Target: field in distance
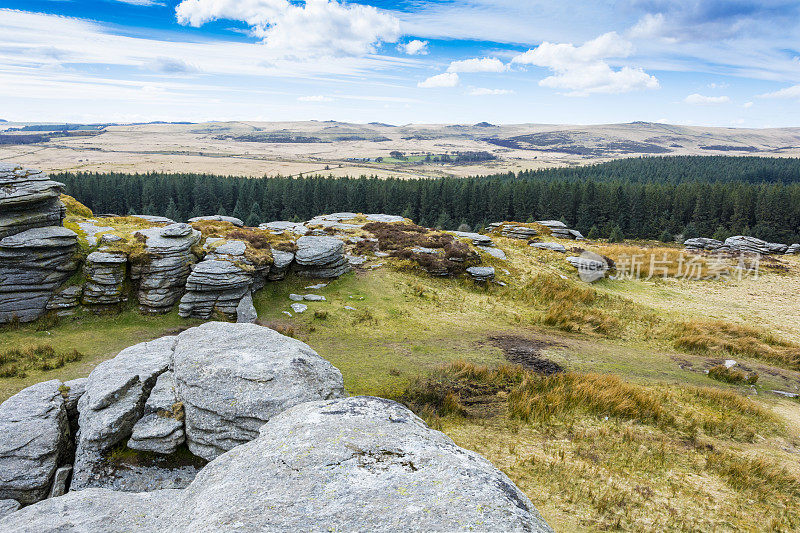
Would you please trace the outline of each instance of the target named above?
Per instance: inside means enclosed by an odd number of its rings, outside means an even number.
[[[777,157],[800,157],[800,128],[768,129],[762,130],[679,126],[655,123],[581,126],[538,125],[529,124],[496,126],[485,122],[473,125],[391,125],[378,123],[362,124],[311,121],[307,122],[236,122],[67,125],[32,123],[0,123],[0,161],[11,161],[48,171],[158,172],[188,172],[251,176],[321,174],[338,176],[421,177],[465,176],[598,163],[620,158],[654,155],[743,155]]]

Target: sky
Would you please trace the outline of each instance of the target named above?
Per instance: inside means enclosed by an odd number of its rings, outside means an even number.
[[[604,1],[470,0],[143,0],[0,0],[0,118],[11,121],[108,122],[241,120],[256,121],[330,120],[392,123],[596,124],[641,121],[728,127],[800,127],[800,5],[799,1],[641,0]]]

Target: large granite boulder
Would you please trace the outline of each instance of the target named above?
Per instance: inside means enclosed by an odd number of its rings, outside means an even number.
[[[60,226],[66,212],[60,200],[60,195],[64,189],[64,184],[50,180],[47,174],[37,170],[27,169],[15,164],[0,163],[0,239],[34,228],[53,226]]]
[[[315,278],[334,278],[348,272],[351,268],[345,255],[344,244],[340,239],[326,236],[302,236],[297,241],[297,250],[295,257],[298,275]]]
[[[153,314],[169,312],[183,295],[186,282],[196,258],[192,252],[192,247],[199,242],[201,235],[189,225],[180,223],[138,231],[145,239],[146,260],[132,265],[131,278],[138,281],[138,290],[137,297],[141,312]]]
[[[143,417],[145,404],[159,376],[167,370],[171,362],[173,348],[176,341],[176,337],[164,337],[148,342],[139,344],[125,349],[114,358],[100,363],[91,373],[85,384],[85,391],[78,402],[79,420],[79,430],[72,485],[72,489],[81,489],[92,486],[104,486],[108,471],[105,455],[113,446],[130,438],[135,424]]]
[[[53,477],[59,465],[67,457],[70,438],[67,410],[62,392],[62,382],[52,379],[24,389],[0,405],[0,499],[12,499],[24,504],[34,503],[46,497],[53,482]]]
[[[259,427],[275,415],[292,406],[307,401],[339,397],[344,395],[341,373],[304,343],[258,325],[212,322],[183,332],[177,338],[173,359],[177,395],[185,411],[186,438],[189,449],[195,454],[206,459],[212,459],[220,454],[256,437]]]
[[[105,306],[117,304],[123,301],[123,287],[126,277],[127,256],[123,253],[113,253],[96,251],[90,254],[84,263],[83,270],[86,280],[82,293],[82,304],[93,306]]]
[[[9,533],[67,531],[79,524],[82,531],[99,532],[125,531],[132,533],[159,531],[189,532],[238,531],[421,531],[552,532],[530,501],[509,478],[477,453],[460,448],[448,437],[427,427],[422,420],[397,403],[377,398],[357,397],[304,403],[275,416],[261,428],[256,440],[227,452],[210,463],[186,489],[137,494],[123,494],[100,489],[88,490],[41,502],[0,519],[0,530]]]
[[[0,239],[0,323],[8,322],[15,319],[25,322],[35,320],[44,313],[49,302],[60,285],[66,281],[78,267],[75,255],[77,248],[77,234],[70,230],[59,226],[32,228]]]

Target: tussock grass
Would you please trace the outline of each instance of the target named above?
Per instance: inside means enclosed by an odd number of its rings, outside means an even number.
[[[612,416],[620,419],[654,423],[672,423],[672,418],[659,396],[654,394],[646,388],[625,383],[619,377],[611,375],[564,373],[547,376],[536,375],[528,373],[520,385],[513,390],[509,396],[509,414],[513,417],[529,422],[547,423],[554,418],[561,418],[581,412],[599,416]]]
[[[50,344],[41,344],[23,349],[13,348],[0,352],[0,378],[26,377],[28,372],[33,370],[48,371],[63,368],[66,364],[79,361],[83,358],[83,354],[75,350],[64,352],[58,352]]]
[[[657,246],[651,247],[626,244],[605,244],[598,247],[602,254],[610,258],[621,268],[625,269],[626,274],[642,278],[684,277],[689,272],[692,277],[704,278],[716,275],[715,270],[718,266],[712,268],[708,258],[700,255],[692,254],[681,248]],[[732,270],[734,263],[724,265]]]
[[[734,489],[751,491],[759,495],[773,492],[800,497],[800,479],[784,468],[776,465],[773,461],[761,458],[742,457],[726,451],[709,454],[707,458],[706,467],[722,475]]]
[[[719,355],[736,355],[753,357],[796,370],[800,369],[800,346],[777,338],[768,332],[748,326],[734,324],[722,321],[688,321],[677,325],[673,334],[675,347],[686,351]]]
[[[410,384],[401,400],[424,417],[465,416],[481,415],[468,407],[474,404],[485,404],[488,399],[503,402],[509,419],[545,426],[569,424],[582,417],[608,418],[653,426],[663,431],[675,431],[684,439],[694,441],[702,435],[752,443],[757,433],[778,434],[783,428],[773,414],[751,400],[732,391],[703,387],[685,387],[675,390],[661,386],[646,386],[626,382],[616,375],[568,372],[545,375],[525,370],[517,365],[481,366],[459,360],[416,379]]]

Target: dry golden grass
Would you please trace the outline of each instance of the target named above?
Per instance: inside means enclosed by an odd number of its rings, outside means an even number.
[[[71,196],[64,194],[62,194],[60,198],[66,208],[68,216],[74,216],[86,218],[92,218],[94,215],[92,211],[86,206]]]
[[[710,321],[696,320],[680,323],[675,327],[674,338],[675,347],[688,351],[718,355],[739,355],[757,358],[791,369],[800,369],[800,346],[777,338],[769,332],[749,326],[734,324],[722,321]]]

